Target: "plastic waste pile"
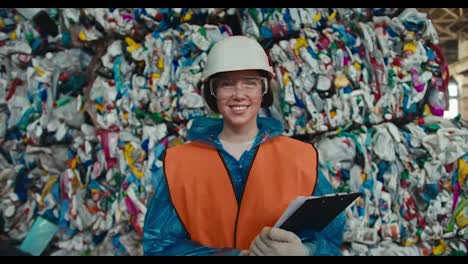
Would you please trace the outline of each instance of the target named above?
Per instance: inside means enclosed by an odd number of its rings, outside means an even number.
[[[359,192],[363,195],[346,211],[347,221],[344,237],[343,254],[353,255],[466,255],[467,228],[468,160],[468,149],[467,145],[468,129],[460,126],[459,122],[429,115],[405,124],[396,124],[388,122],[368,127],[364,126],[330,136],[324,134],[315,139],[323,169],[337,192]]]
[[[206,114],[198,86],[208,50],[212,44],[232,33],[227,25],[203,25],[189,24],[191,11],[175,13],[173,9],[158,10],[154,9],[121,10],[115,9],[50,9],[44,10],[18,9],[14,10],[2,10],[2,41],[0,51],[2,57],[1,94],[2,145],[1,150],[1,207],[5,222],[4,229],[12,239],[21,241],[35,230],[29,231],[37,217],[56,224],[59,228],[54,239],[55,255],[85,254],[142,255],[140,240],[147,201],[153,192],[152,175],[160,172],[162,163],[157,159],[168,146],[180,142],[188,120],[194,116]],[[146,34],[139,34],[139,28],[152,29]],[[35,237],[39,242],[42,234],[38,232]],[[204,15],[199,9],[193,15]]]
[[[396,17],[380,16],[363,17],[359,12],[339,9],[335,10],[297,9],[290,8],[268,13],[271,17],[262,19],[259,27],[246,18],[243,27],[250,32],[262,32],[261,39],[275,38],[279,33],[274,30],[283,24],[283,38],[272,45],[269,51],[281,89],[280,100],[280,110],[290,134],[312,134],[364,124],[369,125],[386,121],[417,118],[422,107],[429,107],[433,115],[442,116],[449,76],[446,63],[438,45],[438,37],[430,21],[415,9],[406,9]],[[278,17],[282,18],[283,23],[273,23]],[[252,11],[245,11],[246,17],[252,17]]]
[[[297,34],[300,29],[307,27],[311,27],[315,29],[320,30],[334,23],[339,19],[341,23],[347,23],[352,20],[359,20],[364,21],[374,16],[393,16],[402,10],[398,8],[322,8],[250,8],[241,10],[243,33],[254,37],[261,41],[265,41],[292,37]]]
[[[449,73],[438,44],[437,35],[426,15],[411,9],[328,9],[312,8],[256,9],[132,8],[19,8],[0,10],[0,215],[4,220],[3,231],[11,238],[39,255],[142,255],[141,232],[148,199],[153,193],[153,178],[162,172],[160,156],[168,146],[183,143],[192,117],[211,114],[204,104],[198,85],[209,48],[217,41],[233,33],[239,27],[243,34],[258,38],[267,49],[278,78],[279,88],[277,105],[264,114],[281,118],[287,129],[285,135],[306,137],[319,148],[322,168],[336,191],[359,191],[364,195],[347,212],[348,222],[342,252],[349,255],[408,254],[435,255],[466,254],[467,196],[467,129],[461,126],[459,120],[442,119]]]
[[[362,197],[347,210],[347,223],[342,250],[345,255],[467,255],[467,188],[468,129],[461,124],[460,116],[453,120],[443,119],[448,78],[447,65],[438,45],[438,37],[429,18],[415,9],[302,9],[244,9],[243,30],[270,47],[270,57],[274,65],[280,88],[278,109],[290,135],[315,135],[309,139],[318,149],[322,170],[327,175],[337,192],[361,192]]]

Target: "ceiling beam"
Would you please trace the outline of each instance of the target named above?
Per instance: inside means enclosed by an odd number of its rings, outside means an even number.
[[[458,52],[458,59],[459,61],[465,59],[463,58],[468,58],[468,40],[465,40],[463,37],[463,32],[458,32],[459,37],[458,42],[457,48]]]
[[[451,30],[451,27],[455,25],[456,24],[456,20],[455,22],[452,22],[448,24],[445,26],[443,27],[449,30]]]
[[[440,43],[444,43],[444,42],[453,40],[453,38],[444,36],[440,36],[442,37],[439,37],[439,41]]]
[[[465,24],[461,29],[460,27],[460,31],[464,33],[466,32],[463,32],[464,30],[468,28],[468,24]]]
[[[457,14],[448,8],[442,8],[444,11],[452,16],[456,19],[460,18],[459,17]]]
[[[468,57],[465,57],[465,58],[449,65],[449,71],[451,75],[459,74],[464,72],[468,70]]]
[[[458,39],[458,37],[456,33],[450,31],[445,28],[444,28],[437,24],[434,25],[435,27],[439,33],[443,33],[449,36],[453,39]]]
[[[449,14],[445,12],[443,13],[438,17],[436,18],[439,19],[443,19],[450,16],[449,15]]]
[[[435,23],[447,23],[460,22],[458,23],[468,22],[468,18],[458,18],[460,19],[447,18],[443,19],[439,18],[435,18],[437,19],[433,19],[431,20]]]
[[[434,11],[435,13],[436,9],[434,8],[428,8],[428,11],[427,12],[430,17]]]

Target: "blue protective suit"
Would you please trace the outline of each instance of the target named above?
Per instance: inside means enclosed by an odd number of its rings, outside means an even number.
[[[155,186],[155,193],[149,202],[143,229],[143,249],[145,255],[239,255],[240,250],[231,248],[217,248],[205,246],[191,240],[187,231],[182,224],[171,201],[166,180],[161,169],[157,175],[153,175]],[[247,151],[237,160],[224,150],[218,136],[223,128],[223,119],[200,117],[194,120],[187,136],[190,141],[204,142],[217,148],[220,152],[229,171],[238,202],[242,196],[248,171],[257,147],[266,141],[281,134],[283,130],[282,124],[277,120],[272,118],[258,117],[257,122],[259,131],[251,149]],[[341,255],[340,249],[345,221],[345,216],[343,212],[320,232],[309,230],[304,230],[300,237],[303,242],[309,249],[312,255]],[[333,189],[323,174],[319,171],[317,184],[312,195],[317,196],[333,193]]]

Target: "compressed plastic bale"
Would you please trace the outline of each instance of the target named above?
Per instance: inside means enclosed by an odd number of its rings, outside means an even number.
[[[424,196],[425,197],[417,197],[415,198],[422,199],[427,199],[431,197],[430,195],[426,197],[426,193]],[[414,212],[409,212],[409,214],[404,213],[408,217],[412,217],[412,216]],[[417,208],[415,207],[412,208],[414,209],[411,209],[412,207],[411,203],[408,205],[411,207],[406,207],[405,205],[405,208],[410,209],[413,210]],[[431,185],[426,185],[428,186],[423,188],[427,190],[423,190],[421,191],[428,192],[429,190],[427,187]],[[425,208],[418,205],[418,210],[424,210],[420,208]],[[448,234],[443,234],[444,237],[450,237],[450,235]],[[411,202],[413,200],[409,199],[411,200],[406,200],[409,202]],[[403,181],[402,180],[402,185],[403,187],[407,184],[403,185]],[[453,126],[455,124],[453,123],[449,126]],[[414,194],[417,194],[412,191],[410,192]],[[455,200],[456,196],[454,193],[454,198]],[[446,123],[451,123],[447,121],[449,120],[445,120],[448,122]],[[434,197],[434,193],[433,195],[432,193],[432,197]],[[440,209],[441,213],[444,213]],[[418,203],[422,202],[423,201],[419,201]],[[438,173],[440,175],[444,175],[442,174]],[[432,174],[428,174],[428,176],[430,175]],[[414,202],[412,203],[416,202],[417,201],[413,201]],[[448,250],[446,253],[448,254]],[[414,183],[418,184],[417,182]],[[446,175],[443,176],[447,177],[446,176]],[[431,192],[433,193],[431,190],[430,194]],[[449,205],[448,205],[449,207],[451,206]],[[431,180],[434,181],[436,180]],[[343,173],[342,175],[344,175]],[[402,179],[404,179],[403,177]],[[423,184],[422,186],[424,186]],[[413,194],[409,194],[411,195]],[[437,195],[436,193],[435,195]],[[414,205],[416,205],[415,203]],[[419,217],[418,219],[420,219]],[[383,170],[383,167],[382,168]],[[426,241],[426,238],[425,239]]]
[[[268,40],[276,38],[286,38],[291,37],[299,31],[304,26],[315,28],[320,28],[325,26],[335,18],[336,14],[335,8],[331,13],[328,8],[247,8],[242,10],[241,10],[243,17],[242,21],[243,33],[257,38],[261,40]]]
[[[195,108],[193,112],[198,115],[202,113],[203,102],[197,92],[197,84],[201,76],[201,69],[199,64],[206,60],[206,53],[202,51],[201,56],[195,58],[183,56],[179,63],[174,59],[182,55],[174,55],[172,51],[175,49],[174,45],[185,45],[185,44],[174,43],[180,33],[174,30],[169,30],[157,34],[165,37],[165,40],[161,38],[154,38],[150,34],[146,41],[149,52],[146,53],[149,62],[154,61],[154,64],[148,63],[142,76],[132,76],[132,83],[138,85],[140,89],[134,89],[130,90],[127,83],[123,82],[122,77],[128,73],[122,72],[121,66],[130,63],[118,55],[123,51],[115,52],[111,50],[118,49],[119,45],[115,46],[114,44],[109,47],[108,52],[104,57],[110,56],[110,60],[115,60],[116,64],[112,65],[114,73],[114,81],[106,81],[97,79],[91,91],[91,95],[94,100],[98,100],[100,107],[106,103],[115,104],[116,99],[115,95],[121,94],[124,98],[127,92],[139,101],[138,108],[145,106],[149,103],[148,99],[155,95],[154,99],[150,105],[152,113],[156,111],[161,112],[162,116],[155,120],[157,123],[162,122],[163,118],[171,122],[175,117],[177,122],[181,122],[189,118],[193,117],[193,114],[186,116],[175,115],[173,106],[174,100],[173,95],[176,89],[184,89],[180,91],[182,95],[180,102],[190,108]],[[222,37],[218,28],[206,26],[206,28],[201,28],[195,26],[185,25],[185,29],[189,31],[184,34],[188,36],[186,40],[196,46],[190,39],[193,34],[197,35],[198,43],[202,38],[207,43],[213,43]],[[101,96],[110,94],[106,92],[97,92],[103,89],[102,84],[105,87],[110,85],[111,92],[114,85],[117,89],[117,93],[110,97],[104,98],[101,102]],[[211,36],[210,42],[199,34],[202,32],[219,32],[216,34],[206,34],[207,37]],[[111,126],[109,120],[102,119],[104,128]],[[149,77],[149,81],[146,84],[143,76]],[[137,44],[129,40],[130,46],[136,46]],[[116,121],[115,113],[110,118]],[[184,96],[183,91],[191,93]],[[97,108],[99,112],[103,112],[101,108]]]
[[[24,161],[26,166],[33,166],[36,162],[41,168],[57,175],[43,175],[48,187],[33,196],[40,205],[38,213],[54,218],[58,225],[66,229],[66,236],[75,237],[75,245],[71,247],[62,244],[58,246],[71,249],[68,253],[73,254],[94,251],[93,241],[87,239],[85,246],[78,244],[79,236],[73,236],[74,230],[81,230],[87,232],[103,232],[112,228],[114,220],[108,217],[103,221],[100,213],[110,210],[119,222],[125,224],[130,217],[126,212],[131,207],[143,211],[130,224],[141,231],[143,217],[145,209],[143,203],[148,200],[152,185],[145,181],[145,193],[134,192],[121,203],[110,202],[104,197],[112,198],[123,183],[120,172],[125,173],[132,172],[131,168],[126,167],[127,162],[133,163],[133,173],[138,177],[146,165],[142,159],[133,156],[131,149],[118,170],[113,169],[106,173],[105,181],[90,181],[90,176],[97,180],[114,158],[124,157],[124,153],[116,148],[117,144],[113,137],[96,138],[95,133],[102,133],[102,126],[95,129],[83,123],[82,115],[83,107],[83,90],[87,80],[77,82],[75,76],[87,68],[91,60],[89,56],[76,49],[57,53],[55,57],[38,50],[44,43],[35,44],[28,40],[33,45],[34,55],[46,57],[35,57],[31,68],[27,72],[19,70],[11,78],[19,77],[24,81],[10,89],[8,79],[2,82],[2,95],[10,94],[7,98],[9,108],[2,111],[6,118],[5,132],[1,138],[7,139],[3,147],[10,147],[11,159],[7,162],[16,163],[21,153],[21,144],[26,143],[28,153]],[[5,180],[9,182],[5,187],[16,188],[20,200],[31,196],[23,196],[31,181],[37,181],[37,190],[41,189],[41,182],[35,177],[28,180],[27,171],[18,167],[15,174],[13,169],[3,171]],[[144,149],[148,151],[167,134],[164,124],[154,127],[148,124],[143,126],[144,137],[148,139],[142,148],[135,146],[139,153]],[[120,254],[142,254],[138,244],[130,245],[127,241],[139,241],[134,238],[122,242],[124,249]],[[54,152],[47,148],[56,143],[69,144],[69,148],[53,154],[60,155],[60,159],[54,159],[61,164],[54,164],[50,155]],[[30,225],[28,221],[22,222],[18,229],[8,230],[11,236],[19,239],[25,236]],[[2,47],[5,55],[15,59],[16,52],[32,53],[29,49],[24,51],[22,43],[18,42],[17,48]],[[109,116],[100,119],[104,127],[112,130],[119,121],[113,113]],[[120,72],[116,72],[117,85],[121,85],[120,81],[130,76],[124,73],[133,67],[124,60]],[[7,213],[10,217],[7,226],[13,226],[18,220],[14,213],[22,211],[20,206],[16,211],[9,203]],[[199,98],[187,96],[185,104],[195,108],[202,107]],[[77,16],[76,10],[66,9],[64,14],[77,22],[86,18]],[[79,32],[79,41],[84,42],[95,39],[90,32]],[[19,29],[31,30],[31,37],[39,36],[27,23],[19,26]],[[101,93],[110,101],[117,101],[117,93]],[[210,29],[208,34],[213,41],[222,36]],[[97,200],[82,199],[89,190]],[[86,185],[95,186],[85,192],[77,191]],[[6,188],[2,195],[18,197]],[[112,245],[105,254],[113,254],[116,247]],[[45,143],[45,149],[31,147]],[[74,137],[73,141],[62,141],[68,136]],[[202,44],[203,39],[198,36],[197,43]],[[114,105],[124,106],[123,100]],[[141,141],[141,135],[137,134],[136,141]],[[127,136],[121,139],[135,141]],[[108,104],[109,111],[116,107]],[[170,46],[165,53],[173,51]],[[17,179],[21,175],[21,186]],[[133,60],[141,57],[132,55]],[[105,200],[99,200],[100,195]],[[124,144],[118,144],[123,148]],[[7,78],[11,76],[1,76]]]
[[[437,124],[452,129],[466,130],[457,123],[440,117],[427,116],[428,124],[414,121],[393,131],[389,138],[396,144],[398,139],[403,143],[397,148],[389,148],[396,154],[401,152],[400,148],[407,148],[405,158],[400,155],[395,155],[391,164],[377,156],[376,149],[377,145],[363,144],[372,156],[373,173],[360,172],[362,178],[352,184],[353,174],[358,176],[361,167],[353,164],[349,182],[354,191],[360,182],[363,196],[347,213],[348,219],[344,239],[346,244],[352,247],[343,246],[343,253],[351,255],[396,255],[400,254],[419,255],[441,255],[460,254],[463,250],[455,243],[451,246],[442,247],[440,241],[459,241],[463,245],[464,238],[454,230],[462,230],[465,226],[456,226],[456,214],[459,219],[463,219],[462,208],[466,208],[466,193],[457,190],[466,185],[465,175],[461,179],[453,174],[459,170],[453,162],[441,163],[438,170],[427,170],[432,162],[437,159],[435,154],[434,159],[425,159],[431,155],[428,149],[424,149],[424,155],[418,154],[411,148],[418,146],[410,137],[421,139],[429,135],[438,135],[435,128],[430,129],[431,125]],[[336,190],[342,190],[342,184],[336,186],[336,182],[346,182],[348,173],[346,169],[339,171],[340,166],[330,167],[323,165],[322,169],[330,179]],[[466,152],[457,154],[458,163],[462,164],[466,158]],[[318,146],[329,139],[324,135],[322,139],[317,139],[315,144]],[[349,167],[349,158],[342,158],[343,168]],[[453,133],[459,136],[458,140],[464,141],[467,137],[462,133]],[[375,129],[369,129],[368,134],[376,133]],[[392,187],[392,178],[398,185]],[[465,142],[457,145],[467,146]],[[438,149],[439,154],[443,154],[442,150]],[[320,160],[326,164],[328,160]],[[333,179],[340,176],[340,180]],[[450,187],[446,189],[447,182]],[[363,132],[353,131],[358,134]]]
[[[335,137],[337,138],[331,139],[326,138],[317,143],[317,147],[319,152],[319,155],[323,156],[323,160],[327,162],[331,167],[335,167],[338,162],[343,166],[347,159],[350,164],[353,160],[355,155],[356,148],[354,142],[349,140],[350,139]],[[350,168],[347,166],[348,170]]]
[[[287,123],[293,134],[308,134],[345,127],[353,123],[364,124],[376,124],[386,120],[406,118],[410,119],[422,114],[420,110],[425,103],[423,99],[428,91],[432,94],[444,94],[446,90],[447,73],[444,59],[438,50],[437,40],[429,37],[426,33],[431,27],[428,19],[422,14],[413,10],[406,15],[394,18],[374,16],[372,22],[363,22],[351,19],[349,23],[344,24],[338,19],[326,27],[320,29],[309,27],[298,30],[295,37],[277,41],[270,50],[270,56],[274,64],[282,89],[282,110],[284,115],[289,116],[293,106],[308,110],[305,126],[299,126],[305,122],[296,119]],[[404,25],[409,25],[414,16],[419,24],[426,24],[425,28],[411,28],[414,35],[419,37],[412,39],[402,39],[401,30],[407,30]],[[308,97],[314,95],[315,89],[325,102],[326,109],[305,102],[311,101]],[[428,100],[433,114],[440,115],[440,109],[445,107],[436,100]],[[324,117],[324,121],[318,121],[318,111]],[[422,42],[425,37],[429,39],[434,42]],[[325,123],[327,127],[323,127],[320,123]],[[413,84],[414,90],[410,88]]]

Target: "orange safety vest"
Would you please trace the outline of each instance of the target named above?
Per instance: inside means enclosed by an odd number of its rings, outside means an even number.
[[[241,200],[238,204],[228,171],[219,153],[213,146],[196,142],[180,145],[168,149],[164,159],[164,168],[171,199],[182,223],[190,235],[190,239],[198,242],[206,246],[248,249],[252,240],[266,226],[273,226],[292,200],[299,196],[308,196],[312,194],[316,184],[317,176],[318,155],[314,147],[301,141],[282,136],[278,136],[261,144],[258,149],[252,163]]]

